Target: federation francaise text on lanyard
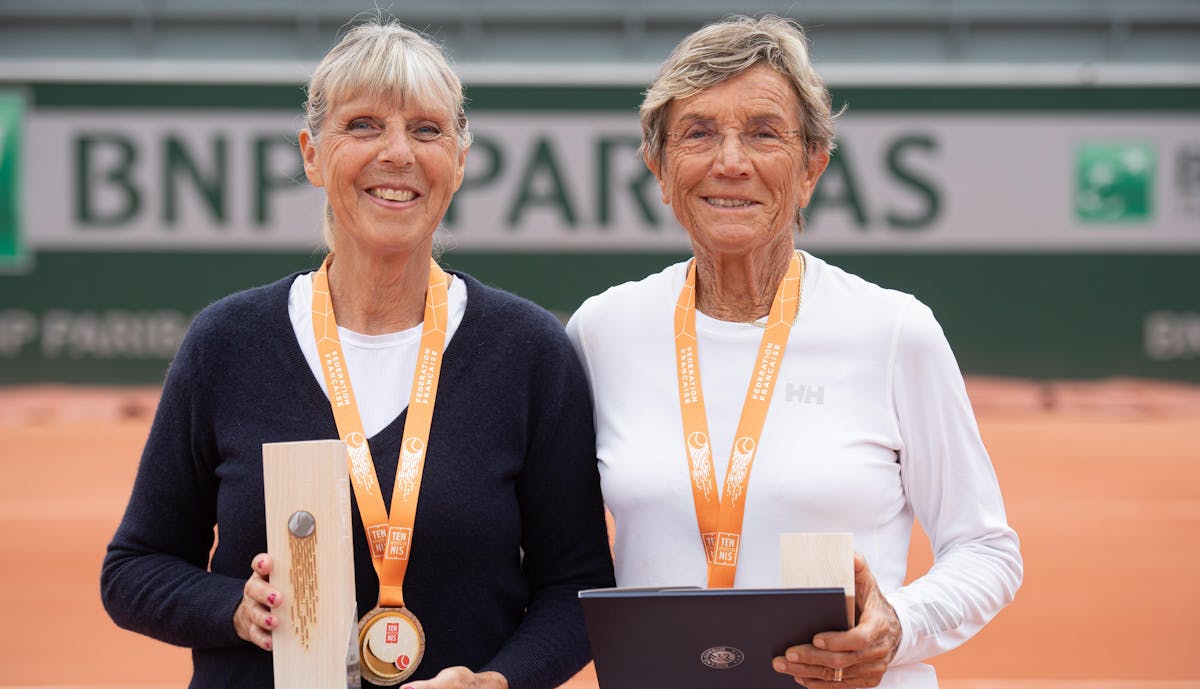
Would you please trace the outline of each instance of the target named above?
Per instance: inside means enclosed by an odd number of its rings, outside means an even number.
[[[397,685],[416,671],[425,647],[424,630],[415,616],[404,607],[403,584],[410,554],[416,509],[446,336],[448,313],[448,275],[431,259],[420,348],[407,413],[389,515],[382,498],[372,458],[342,352],[328,286],[329,257],[314,276],[312,315],[314,334],[338,433],[347,446],[349,473],[380,584],[379,602],[359,622],[358,644],[362,676],[376,684]]]
[[[707,562],[708,588],[728,588],[734,585],[749,476],[794,318],[799,311],[804,262],[798,252],[793,252],[786,275],[773,300],[737,428],[722,493],[718,494],[700,378],[697,346],[695,297],[696,263],[692,261],[675,309],[675,334],[680,402],[684,438],[698,523]]]

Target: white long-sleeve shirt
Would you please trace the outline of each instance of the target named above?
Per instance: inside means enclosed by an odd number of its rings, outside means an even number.
[[[1007,523],[998,483],[978,430],[957,363],[932,311],[912,296],[876,286],[806,253],[801,308],[787,345],[749,481],[736,580],[736,587],[774,587],[780,584],[779,533],[852,531],[855,550],[863,554],[901,623],[902,640],[881,687],[927,689],[938,686],[932,667],[918,663],[966,641],[1012,600],[1023,576],[1017,536]],[[686,261],[637,282],[616,286],[584,302],[566,327],[591,379],[597,425],[597,446],[604,499],[614,518],[616,579],[619,586],[705,586],[707,573],[694,506],[683,437],[674,349],[673,310],[686,275]],[[763,330],[753,324],[724,322],[697,313],[699,367],[717,485],[723,485],[730,450]],[[914,515],[931,539],[935,560],[930,572],[903,587]]]

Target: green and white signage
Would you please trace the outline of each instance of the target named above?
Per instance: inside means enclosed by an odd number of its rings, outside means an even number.
[[[21,221],[21,182],[23,99],[16,93],[0,90],[0,271],[20,266],[25,257]]]
[[[839,251],[994,251],[1200,250],[1200,216],[1188,206],[1188,186],[1175,180],[1197,142],[1195,118],[1138,113],[1115,118],[1034,114],[1017,116],[970,113],[886,114],[848,114],[839,126],[839,148],[819,186],[808,213],[807,247]],[[305,182],[295,142],[296,117],[288,112],[178,112],[116,109],[97,112],[62,110],[35,111],[28,117],[27,189],[60,189],[58,202],[28,204],[29,245],[34,249],[150,249],[291,250],[311,248],[318,237],[321,192]],[[501,113],[480,111],[471,118],[476,141],[468,159],[467,176],[446,223],[454,245],[463,250],[505,251],[686,250],[688,239],[660,198],[659,187],[636,155],[639,130],[634,113]]]
[[[1156,147],[1151,144],[1108,140],[1085,142],[1079,145],[1077,158],[1078,184],[1076,191],[1076,207],[1078,220],[1088,223],[1150,223],[1153,219],[1153,196],[1156,165]]]
[[[839,123],[838,149],[812,200],[798,244],[874,282],[914,293],[933,307],[967,373],[1060,377],[1131,375],[1200,381],[1200,86],[1102,88],[860,87],[834,90],[835,103],[850,106]],[[302,92],[291,85],[0,84],[0,384],[36,381],[157,382],[196,310],[225,294],[315,266],[320,258],[321,193],[306,183],[296,145]],[[467,87],[474,140],[463,185],[445,221],[443,263],[534,299],[565,316],[586,297],[620,281],[641,277],[688,254],[687,236],[664,205],[656,182],[637,157],[639,87]]]

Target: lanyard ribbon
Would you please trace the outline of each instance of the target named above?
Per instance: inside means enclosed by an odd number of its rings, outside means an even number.
[[[692,261],[676,305],[674,319],[680,402],[686,453],[689,465],[696,513],[706,558],[709,588],[728,588],[734,585],[749,475],[791,328],[800,305],[803,264],[799,254],[793,252],[786,275],[773,300],[737,428],[722,493],[718,496],[699,370],[695,299],[696,263]]]
[[[447,276],[435,261],[431,261],[419,355],[410,396],[389,515],[380,493],[373,461],[343,355],[328,286],[328,269],[332,256],[324,262],[314,277],[312,316],[314,334],[338,432],[347,447],[349,473],[380,584],[379,606],[404,607],[402,588],[409,560],[416,509],[446,336],[448,315]]]

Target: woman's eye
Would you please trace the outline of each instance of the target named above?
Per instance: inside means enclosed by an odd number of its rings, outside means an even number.
[[[762,140],[777,140],[781,137],[774,131],[769,129],[762,129],[753,131],[752,135],[755,139]]]
[[[423,125],[413,129],[413,134],[416,139],[420,141],[431,141],[435,140],[441,136],[442,132],[441,128],[433,125]]]
[[[364,132],[374,130],[374,125],[372,121],[366,118],[358,118],[350,121],[347,125],[346,130],[352,132]]]
[[[697,129],[692,129],[685,132],[684,138],[690,140],[704,140],[713,136],[712,132],[706,129],[696,128]]]

